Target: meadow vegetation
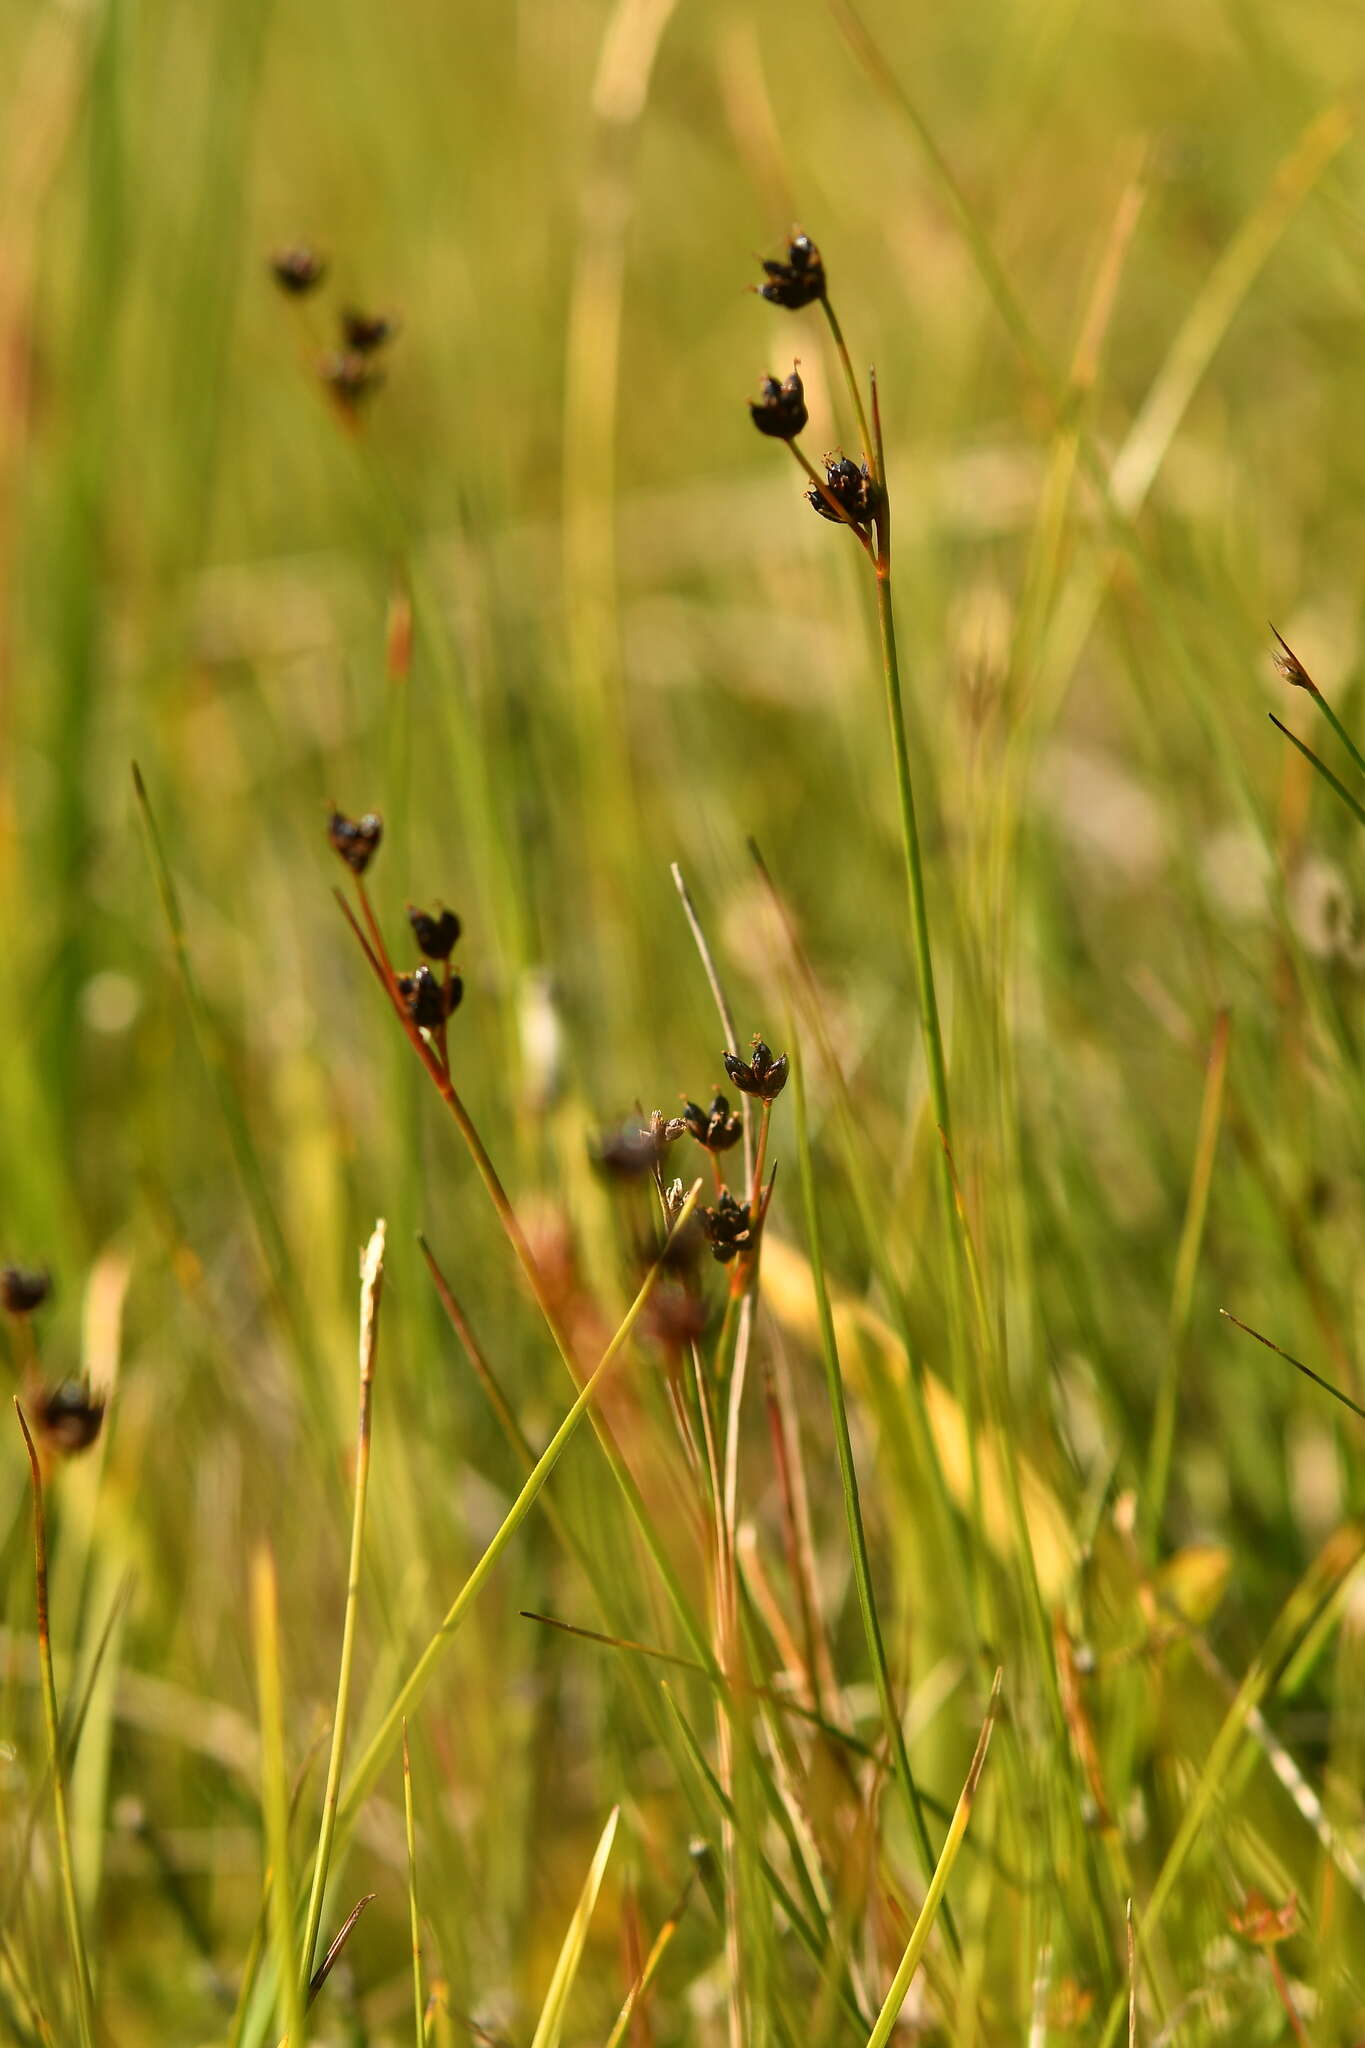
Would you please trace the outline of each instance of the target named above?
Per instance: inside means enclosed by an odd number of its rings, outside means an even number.
[[[0,2034],[18,2044],[325,2041],[799,2048],[1365,2041],[1365,1511],[1360,1480],[1365,1120],[1361,554],[1365,553],[1365,163],[1357,130],[1365,22],[1333,0],[974,5],[704,0],[331,0],[36,0],[0,19],[0,1367],[21,1408],[0,1433]]]

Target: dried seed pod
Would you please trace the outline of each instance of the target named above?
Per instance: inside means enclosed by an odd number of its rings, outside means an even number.
[[[762,265],[766,280],[759,288],[760,295],[771,303],[790,310],[800,309],[824,298],[826,294],[826,277],[819,250],[807,235],[798,230],[789,239],[785,261],[764,261]]]
[[[448,959],[461,934],[461,923],[456,913],[448,909],[441,909],[435,913],[428,913],[409,904],[408,919],[420,950],[427,959],[442,961]]]
[[[54,1387],[40,1390],[33,1404],[34,1423],[40,1438],[54,1451],[68,1455],[80,1452],[90,1447],[99,1435],[106,1409],[105,1397],[93,1393],[88,1380],[69,1380]]]
[[[340,321],[345,350],[364,356],[374,353],[392,339],[397,330],[397,322],[389,316],[366,314],[353,308],[346,308],[341,312]]]
[[[825,487],[828,497],[813,485],[806,492],[807,500],[822,517],[837,523],[849,523],[864,529],[876,515],[881,505],[881,493],[865,461],[859,466],[844,456],[826,456],[825,461]]]
[[[461,978],[453,975],[447,984],[438,979],[424,963],[411,975],[397,977],[397,988],[412,1021],[425,1031],[438,1031],[462,1000],[463,986]]]
[[[44,1269],[26,1269],[15,1266],[0,1267],[0,1304],[10,1315],[27,1316],[43,1305],[49,1299],[52,1289],[51,1275]]]
[[[748,1201],[737,1202],[728,1189],[722,1189],[715,1208],[702,1208],[697,1212],[703,1233],[710,1244],[714,1258],[723,1264],[729,1262],[741,1252],[752,1248],[755,1236]]]
[[[342,813],[333,805],[330,813],[328,831],[330,842],[339,856],[356,875],[363,875],[382,839],[382,820],[378,813],[368,813],[355,820]]]
[[[730,1110],[727,1098],[722,1093],[716,1093],[708,1110],[689,1100],[685,1104],[682,1122],[687,1130],[704,1148],[713,1153],[721,1153],[731,1148],[742,1135],[742,1120]]]
[[[1316,696],[1320,694],[1317,686],[1297,656],[1272,625],[1272,631],[1278,644],[1278,650],[1273,657],[1275,667],[1283,679],[1292,686],[1301,688]]]
[[[789,1062],[787,1054],[774,1056],[760,1035],[753,1038],[751,1061],[746,1062],[727,1050],[723,1055],[726,1071],[733,1084],[743,1093],[754,1095],[770,1102],[782,1091],[788,1076]]]
[[[327,267],[325,259],[307,245],[294,245],[274,251],[269,260],[270,270],[280,289],[293,296],[305,295],[315,289],[325,276]]]
[[[750,410],[754,425],[763,435],[791,442],[803,431],[809,421],[802,382],[796,366],[782,383],[770,374],[763,379],[760,400],[750,402]]]

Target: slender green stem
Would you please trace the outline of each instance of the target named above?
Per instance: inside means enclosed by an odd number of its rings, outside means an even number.
[[[935,1123],[949,1141],[952,1135],[947,1074],[932,955],[922,858],[905,720],[892,597],[889,508],[884,500],[879,520],[875,588],[886,697],[901,824],[912,935],[920,997],[921,1022]]]
[[[926,1878],[934,1874],[936,1857],[910,1761],[900,1714],[894,1696],[873,1584],[834,1322],[824,1268],[822,1237],[806,1110],[803,1068],[799,1043],[793,1036],[791,1051],[798,1163],[805,1211],[811,1270],[842,1491],[859,1606],[887,1738],[895,1771],[924,1860]],[[956,1953],[961,1953],[951,1916],[945,1906],[945,1927]]]
[[[1320,689],[1315,687],[1312,693],[1317,704],[1333,730],[1346,748],[1358,771],[1365,777],[1365,756]]]
[[[300,1961],[302,1989],[305,1997],[317,1946],[337,1810],[351,1696],[371,1446],[373,1381],[378,1339],[378,1313],[383,1277],[386,1226],[381,1219],[375,1226],[362,1261],[359,1356],[359,1393],[353,1519],[338,1685],[320,1831]]]
[[[15,1396],[15,1408],[29,1457],[34,1510],[35,1576],[38,1648],[45,1727],[52,1784],[60,1882],[74,1980],[81,2048],[94,2048],[94,2004],[90,1972],[77,1899],[61,1753],[61,1736],[49,1626],[46,1530],[40,1465],[23,1408]]]
[[[1172,1462],[1181,1371],[1185,1361],[1199,1258],[1203,1240],[1223,1106],[1231,1030],[1230,1013],[1223,1009],[1216,1021],[1207,1069],[1193,1163],[1172,1288],[1166,1354],[1158,1386],[1144,1497],[1147,1556],[1153,1562],[1158,1552]]]
[[[280,1657],[277,1576],[270,1550],[262,1548],[253,1560],[252,1601],[261,1739],[262,1806],[266,1839],[271,1924],[278,1989],[278,2021],[292,2048],[303,2048],[308,1983],[300,1978],[294,1946],[293,1892],[290,1876],[289,1843],[291,1808],[287,1778]]]
[[[879,449],[870,430],[867,413],[840,324],[831,303],[826,296],[820,302],[836,348],[855,410],[862,443],[862,451],[876,481],[883,484]]]
[[[944,1894],[949,1876],[965,1835],[981,1773],[985,1764],[1000,1693],[1001,1675],[997,1670],[987,1714],[965,1784],[945,1840],[944,1849],[933,1872],[925,1900],[867,2044],[867,2048],[884,2048],[892,2033],[922,1956],[937,1912],[942,1908],[946,1919],[947,1909]]]
[[[405,1828],[408,1869],[409,1910],[415,2019],[415,2048],[425,2048],[424,2009],[417,1876],[414,1805],[407,1723],[405,1719],[402,1731],[402,1752]]]
[[[1284,723],[1271,713],[1271,722],[1307,760],[1353,814],[1360,823],[1365,824],[1365,809],[1360,802],[1316,753],[1294,734]]]

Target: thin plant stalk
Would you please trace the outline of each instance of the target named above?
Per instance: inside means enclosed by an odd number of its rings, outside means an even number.
[[[997,1669],[991,1693],[990,1702],[967,1777],[921,1909],[889,1991],[868,2040],[867,2048],[885,2048],[894,2028],[925,1948],[940,1906],[946,1913],[945,1888],[968,1827],[975,1796],[988,1751],[1000,1694],[1001,1674]]]
[[[52,1784],[60,1885],[72,1972],[75,1982],[78,2028],[82,2048],[93,2048],[95,2027],[92,1983],[77,1898],[61,1753],[61,1737],[49,1624],[46,1531],[41,1472],[38,1457],[23,1408],[16,1396],[15,1407],[29,1458],[34,1510],[35,1571],[37,1632],[44,1717]]]
[[[424,2004],[419,1910],[418,1906],[415,1820],[408,1729],[405,1719],[402,1731],[402,1756],[405,1826],[408,1873],[408,1890],[415,2024],[415,2048],[425,2048]]]
[[[605,2048],[619,2048],[636,2011],[652,1984],[665,1954],[678,1929],[691,1892],[689,1884],[658,1931],[645,1962],[630,1989],[605,2044]]]
[[[729,1050],[738,1057],[740,1049],[733,1013],[720,978],[702,925],[679,864],[674,861],[671,871],[684,913],[716,1006]],[[746,1182],[752,1177],[752,1101],[747,1093],[741,1093],[739,1105],[742,1119],[744,1167]]]
[[[292,2048],[301,2048],[304,2038],[307,1981],[300,1979],[294,1945],[289,1830],[291,1804],[287,1779],[280,1658],[277,1580],[273,1556],[263,1547],[253,1560],[252,1601],[261,1739],[262,1804],[268,1864],[273,1880],[270,1884],[270,1919],[278,1985],[278,2021]]]
[[[1203,1238],[1222,1116],[1231,1034],[1231,1014],[1223,1009],[1216,1020],[1207,1068],[1192,1170],[1173,1283],[1166,1357],[1158,1389],[1144,1500],[1149,1558],[1155,1558],[1159,1543],[1172,1462],[1181,1369],[1185,1361],[1197,1270]]]
[[[799,1042],[793,1035],[791,1045],[797,1151],[821,1344],[855,1581],[865,1637],[893,1765],[924,1861],[926,1877],[933,1877],[936,1857],[909,1757],[900,1715],[895,1701],[872,1577],[834,1323],[824,1268],[822,1238],[806,1111],[803,1066]],[[955,1952],[961,1952],[950,1912],[945,1908],[945,1928]]]
[[[338,1683],[321,1824],[300,1960],[303,1987],[311,1979],[321,1920],[338,1804],[351,1697],[359,1598],[363,1566],[364,1530],[371,1453],[373,1382],[378,1342],[378,1315],[383,1280],[386,1226],[382,1219],[376,1223],[362,1260],[359,1353],[359,1394],[352,1530]]]
[[[497,1562],[520,1527],[632,1333],[663,1269],[667,1246],[649,1272],[623,1320],[531,1472],[498,1529],[468,1577],[389,1708],[356,1767],[339,1807],[338,1827],[347,1832],[400,1733],[404,1719],[414,1711],[444,1653]],[[694,1182],[673,1226],[670,1243],[689,1221],[701,1192],[701,1181]]]
[[[874,481],[884,484],[880,443],[874,444],[861,391],[837,315],[827,296],[822,296],[820,303],[832,336],[856,414],[864,456],[872,470]]]
[[[875,593],[889,727],[891,734],[915,961],[920,994],[921,1022],[934,1118],[945,1139],[951,1142],[952,1132],[946,1063],[933,964],[922,856],[904,710],[891,581],[891,521],[889,496],[883,483],[876,524]],[[880,408],[874,383],[873,398],[876,446],[881,447]]]
[[[1316,771],[1352,813],[1359,823],[1365,824],[1365,807],[1315,752],[1274,714],[1270,713],[1270,721],[1310,763]]]

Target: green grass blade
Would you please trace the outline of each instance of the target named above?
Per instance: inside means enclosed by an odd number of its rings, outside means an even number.
[[[362,1260],[359,1355],[359,1410],[356,1445],[353,1518],[339,1674],[322,1816],[301,1954],[301,1990],[305,1990],[313,1971],[334,1832],[349,1715],[359,1598],[364,1558],[364,1534],[371,1447],[373,1384],[378,1345],[378,1315],[383,1282],[386,1227],[382,1219],[376,1223]]]
[[[617,1829],[620,1808],[612,1809],[599,1841],[576,1908],[563,1942],[531,2041],[531,2048],[559,2048],[567,2006],[580,1966],[591,1920]]]
[[[992,1688],[988,1710],[965,1783],[921,1909],[886,1998],[868,2040],[866,2048],[886,2048],[922,1957],[936,1918],[943,1905],[947,1884],[968,1826],[975,1797],[988,1752],[1000,1695],[1001,1674],[997,1672]]]

